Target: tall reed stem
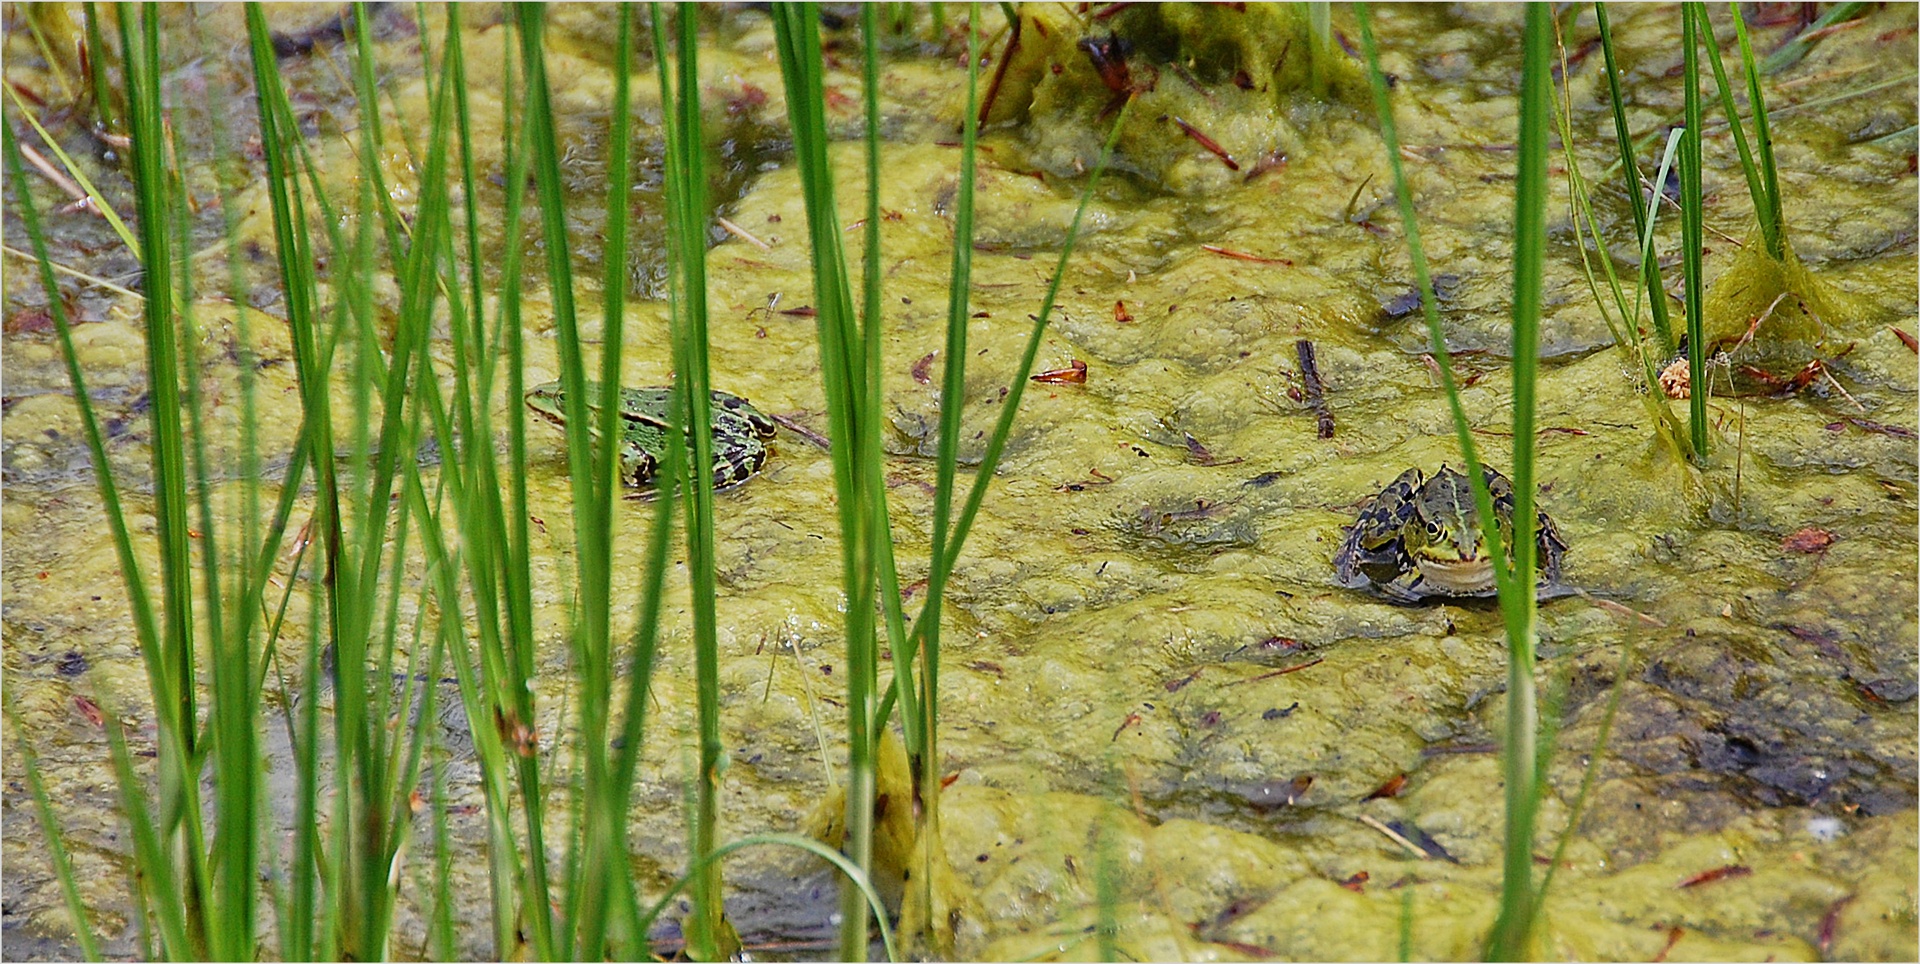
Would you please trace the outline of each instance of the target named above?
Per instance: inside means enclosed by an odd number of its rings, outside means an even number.
[[[1698,19],[1704,19],[1699,3],[1683,4],[1683,75],[1686,134],[1682,137],[1680,159],[1682,255],[1688,340],[1687,351],[1691,391],[1689,410],[1690,439],[1695,458],[1702,461],[1710,454],[1705,404],[1708,385],[1705,372],[1703,247],[1704,241],[1703,209],[1704,204],[1701,180],[1703,111],[1700,92]]]
[[[1512,475],[1515,491],[1512,566],[1493,566],[1508,643],[1508,707],[1502,766],[1506,776],[1506,848],[1500,913],[1487,944],[1490,959],[1523,959],[1528,955],[1535,914],[1531,845],[1538,800],[1534,668],[1535,561],[1534,400],[1545,230],[1547,144],[1550,130],[1552,19],[1546,6],[1528,7],[1524,38],[1513,255],[1514,273],[1512,337],[1515,458]],[[1379,65],[1368,4],[1355,9],[1382,134],[1431,341],[1489,553],[1496,561],[1508,558],[1445,342],[1400,150],[1391,101]]]
[[[1528,5],[1524,43],[1513,252],[1514,275],[1512,309],[1514,481],[1513,579],[1501,588],[1500,601],[1508,635],[1508,699],[1504,755],[1507,819],[1501,911],[1489,940],[1490,960],[1530,960],[1537,909],[1532,850],[1539,797],[1535,669],[1536,552],[1535,389],[1546,236],[1547,160],[1550,137],[1552,17],[1548,6]]]

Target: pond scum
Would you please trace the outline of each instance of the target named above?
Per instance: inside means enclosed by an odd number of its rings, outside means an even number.
[[[13,957],[213,959],[730,959],[1914,958],[1916,946],[1914,9],[1795,5],[1405,9],[1311,4],[168,7],[79,3],[6,8],[6,935]],[[1442,588],[1378,600],[1334,580],[1333,551],[1364,506],[1397,557]],[[1382,485],[1409,467],[1472,487],[1445,507],[1432,484],[1389,511]]]

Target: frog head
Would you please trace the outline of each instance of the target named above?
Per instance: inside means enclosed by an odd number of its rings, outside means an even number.
[[[524,400],[529,410],[543,419],[564,429],[568,422],[565,394],[562,382],[553,381],[538,385],[524,393]],[[597,383],[587,382],[585,397],[589,416],[597,415],[600,405],[600,393]],[[590,438],[599,439],[599,423],[597,417],[589,417],[586,425]]]
[[[556,380],[538,385],[527,391],[524,396],[525,403],[529,410],[539,417],[564,428],[567,421],[562,384]]]
[[[1421,487],[1414,500],[1414,511],[1403,529],[1403,546],[1418,567],[1424,580],[1434,587],[1452,593],[1473,593],[1486,591],[1495,585],[1492,563],[1479,521],[1470,481],[1466,476],[1444,465]]]

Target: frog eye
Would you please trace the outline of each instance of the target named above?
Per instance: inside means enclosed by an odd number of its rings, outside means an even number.
[[[1428,521],[1425,526],[1427,534],[1430,539],[1438,539],[1441,533],[1441,528],[1437,522],[1432,521]]]

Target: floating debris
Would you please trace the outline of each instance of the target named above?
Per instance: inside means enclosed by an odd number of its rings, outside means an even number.
[[[1749,866],[1732,864],[1701,872],[1687,878],[1676,885],[1676,889],[1683,889],[1723,880],[1734,879],[1751,875],[1753,871]]]
[[[1398,773],[1386,781],[1380,786],[1366,796],[1362,800],[1387,799],[1397,797],[1405,787],[1408,781],[1408,776],[1404,773]]]
[[[1068,367],[1043,371],[1031,376],[1031,381],[1054,384],[1085,384],[1087,380],[1088,367],[1085,361],[1073,359]]]
[[[1781,545],[1782,551],[1804,554],[1823,553],[1835,543],[1836,537],[1829,531],[1815,527],[1807,527],[1793,533],[1785,538]]]
[[[1305,388],[1306,401],[1315,413],[1317,421],[1317,431],[1319,439],[1332,439],[1335,428],[1333,415],[1325,399],[1325,386],[1317,366],[1316,348],[1310,339],[1301,339],[1296,342],[1296,351]]]

